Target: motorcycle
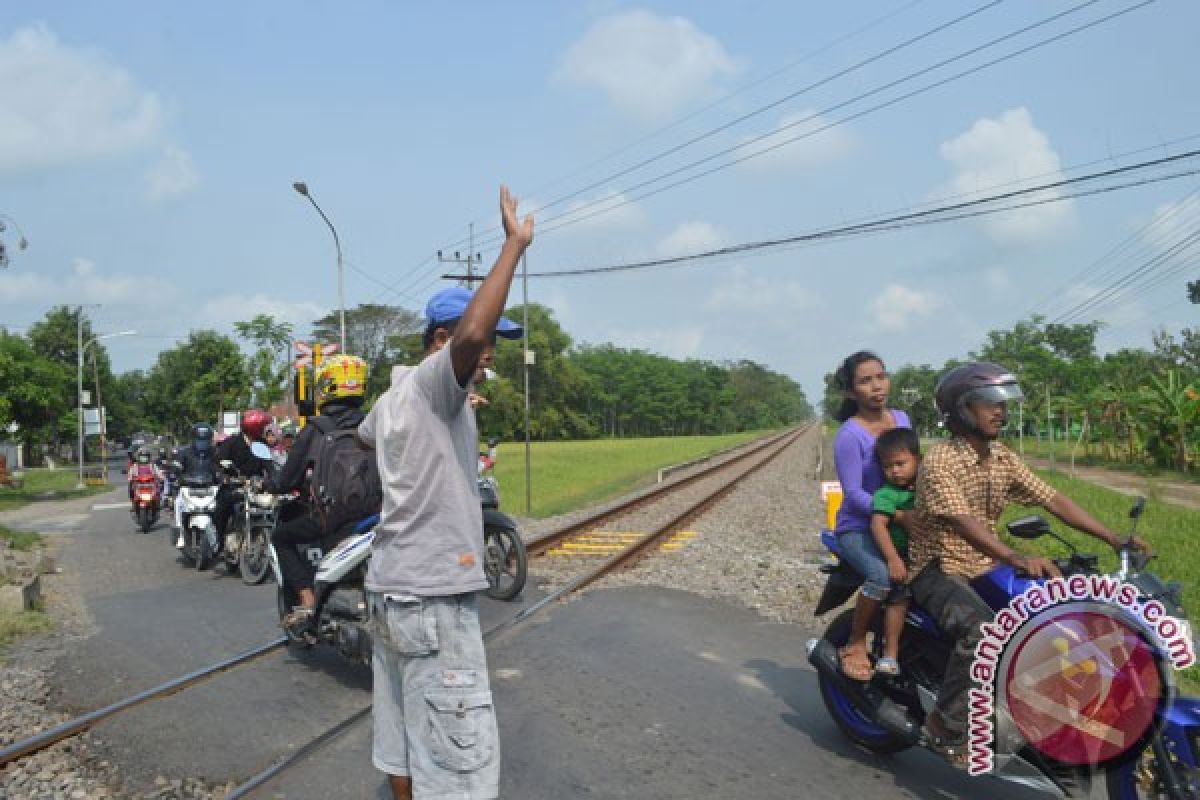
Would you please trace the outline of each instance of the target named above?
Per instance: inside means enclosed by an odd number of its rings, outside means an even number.
[[[157,477],[151,472],[145,475],[138,473],[133,480],[133,495],[134,507],[132,513],[140,530],[144,533],[148,533],[158,519],[161,505],[161,488]]]
[[[893,677],[877,674],[864,684],[850,679],[841,671],[838,650],[848,641],[854,610],[847,610],[834,619],[821,638],[808,641],[809,662],[816,668],[822,700],[840,731],[857,744],[879,754],[891,754],[915,746],[929,746],[921,729],[937,698],[952,645],[941,634],[933,618],[914,604],[909,609],[899,655],[901,675]],[[1117,767],[1099,773],[1057,764],[1028,745],[1018,734],[1008,744],[1013,754],[992,773],[994,777],[1066,796],[1126,800],[1157,798],[1196,800],[1200,797],[1200,698],[1174,696],[1161,712],[1161,726],[1154,731],[1144,751]],[[1183,622],[1192,636],[1180,600],[1179,584],[1168,584],[1146,569],[1150,557],[1124,544],[1116,577],[1133,585],[1142,596],[1138,600],[1156,599],[1165,606],[1167,614]],[[1008,524],[1010,534],[1030,540],[1049,534],[1070,548],[1070,556],[1053,560],[1063,575],[1099,575],[1097,556],[1078,552],[1070,543],[1053,533],[1045,519],[1033,515]],[[972,582],[972,587],[996,611],[1037,583],[1002,564]],[[829,577],[814,614],[822,615],[849,600],[863,580],[841,557],[837,564],[821,567]],[[835,556],[840,554],[836,533],[825,530],[821,541]],[[882,638],[877,619],[871,656],[876,660],[881,654]],[[1145,504],[1140,497],[1130,513],[1135,528]]]
[[[186,564],[193,565],[198,571],[206,568],[217,548],[217,533],[214,516],[217,504],[218,486],[210,482],[198,483],[182,478],[179,485],[182,527],[179,532],[179,540],[176,544],[180,549]]]
[[[496,439],[489,439],[489,450],[479,454],[478,483],[483,515],[484,539],[484,571],[488,581],[487,595],[495,599],[506,601],[516,598],[523,589],[527,579],[527,555],[525,545],[514,520],[499,510],[500,501],[497,481],[492,473],[496,456]]]
[[[271,535],[276,525],[278,511],[282,497],[264,491],[252,481],[241,477],[233,477],[227,482],[236,494],[234,510],[226,535],[221,556],[228,572],[238,571],[244,583],[256,586],[265,580],[270,570],[270,561],[268,552]],[[261,459],[271,460],[271,453],[263,443],[255,442],[251,447],[252,453]],[[230,462],[223,462],[222,466],[228,471],[232,469]]]
[[[313,635],[317,641],[334,645],[341,655],[351,661],[369,664],[372,656],[372,644],[364,583],[378,516],[374,515],[357,524],[352,533],[327,553],[316,543],[294,545],[316,568],[314,583],[315,596]],[[274,543],[268,539],[268,552],[277,587],[277,607],[280,624],[298,602],[296,591],[285,586]],[[286,635],[295,643],[314,644],[290,630],[285,627]]]

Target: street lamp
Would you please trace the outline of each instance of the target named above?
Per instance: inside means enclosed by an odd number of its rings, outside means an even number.
[[[85,487],[84,478],[84,432],[82,382],[82,377],[84,358],[87,348],[99,341],[120,336],[136,335],[135,330],[124,331],[94,336],[85,344],[78,348],[77,375],[77,402],[78,424],[78,465],[79,475],[77,488],[81,489]],[[80,318],[79,329],[81,342],[82,322],[82,310],[80,310]]]
[[[337,257],[339,306],[340,342],[341,352],[346,354],[344,282],[343,260],[339,237],[335,228],[332,223],[311,195],[305,182],[297,181],[292,184],[296,192],[307,198],[328,226],[333,236]]]

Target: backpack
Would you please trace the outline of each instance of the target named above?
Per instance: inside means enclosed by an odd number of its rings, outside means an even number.
[[[321,435],[314,442],[312,455],[313,465],[309,485],[313,508],[325,535],[332,535],[348,523],[355,523],[380,512],[382,505],[382,485],[375,452],[360,445],[355,428],[338,429],[328,417],[316,417],[311,421]]]

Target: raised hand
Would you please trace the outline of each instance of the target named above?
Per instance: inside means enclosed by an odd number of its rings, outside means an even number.
[[[526,247],[533,241],[534,233],[534,219],[531,213],[518,223],[517,214],[517,199],[510,192],[506,185],[502,185],[500,191],[500,202],[503,227],[507,238],[515,241],[522,247]]]

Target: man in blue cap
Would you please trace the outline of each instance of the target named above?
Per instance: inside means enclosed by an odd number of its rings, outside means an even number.
[[[415,784],[419,796],[482,800],[498,797],[499,743],[475,594],[488,585],[483,571],[483,536],[477,482],[478,434],[469,397],[473,382],[490,360],[496,337],[519,338],[523,329],[501,316],[519,259],[533,239],[533,217],[518,221],[516,199],[502,186],[499,200],[506,239],[496,262],[477,292],[455,287],[437,292],[426,306],[425,355],[418,367],[394,367],[390,385],[357,430],[361,440],[376,451],[383,488],[383,505],[366,582],[374,633],[373,671],[374,765],[388,775],[394,798],[409,800]]]

